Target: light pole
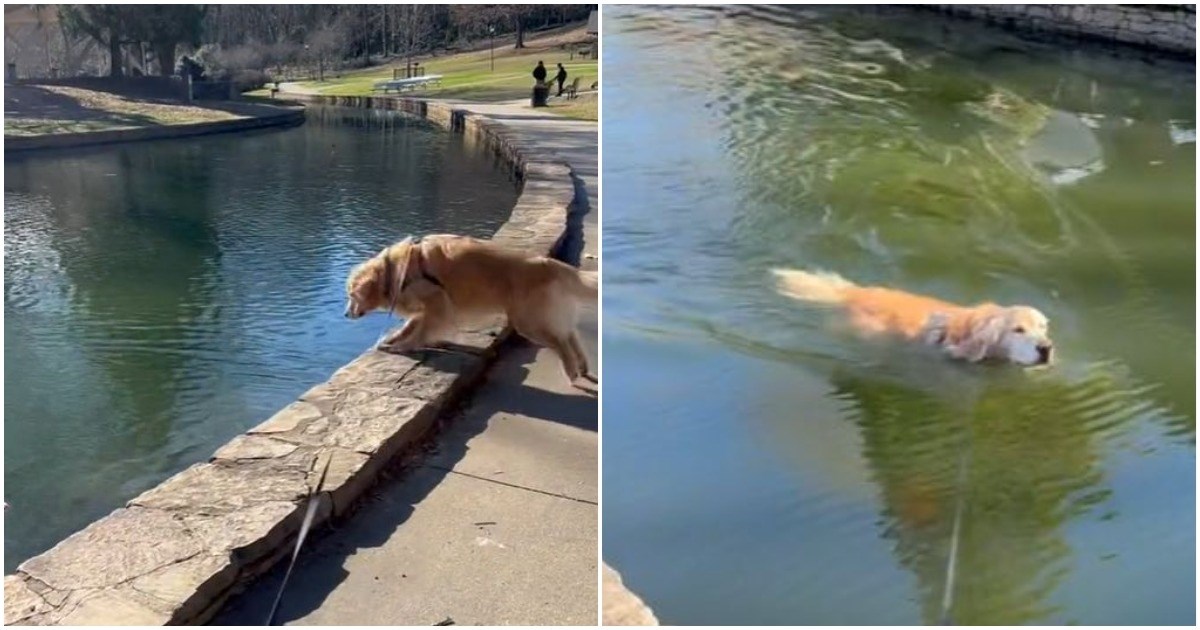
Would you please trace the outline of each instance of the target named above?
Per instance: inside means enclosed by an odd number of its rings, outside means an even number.
[[[490,55],[491,71],[494,72],[494,33],[495,29],[493,25],[489,25],[490,42],[491,50]]]

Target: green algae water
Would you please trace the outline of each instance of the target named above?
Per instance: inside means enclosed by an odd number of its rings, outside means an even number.
[[[281,130],[139,144],[5,161],[5,404],[5,570],[42,551],[175,472],[208,458],[219,445],[257,424],[371,346],[386,325],[381,314],[353,322],[343,319],[345,277],[352,266],[404,235],[447,231],[489,237],[507,218],[517,195],[513,184],[493,157],[426,123],[383,111],[313,108],[304,126]]]
[[[949,619],[960,624],[1193,624],[1195,620],[1195,72],[1193,63],[1156,60],[1086,44],[1038,41],[929,13],[841,8],[606,8],[604,30],[604,556],[666,624],[916,624],[941,622],[954,517],[961,500],[962,520]],[[952,363],[922,348],[864,341],[838,331],[821,312],[776,295],[768,272],[773,266],[832,270],[860,283],[881,284],[963,302],[1029,303],[1048,314],[1060,357],[1053,369],[1029,371]]]

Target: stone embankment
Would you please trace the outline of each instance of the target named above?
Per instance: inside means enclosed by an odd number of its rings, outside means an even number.
[[[1162,51],[1177,55],[1194,56],[1196,47],[1195,18],[1195,5],[1065,5],[974,4],[970,5],[923,5],[953,15],[980,19],[1018,30],[1045,32],[1133,45]]]

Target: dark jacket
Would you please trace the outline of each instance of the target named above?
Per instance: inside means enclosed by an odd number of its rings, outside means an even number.
[[[555,77],[555,80],[561,84],[563,82],[567,79],[568,74],[564,67],[560,63],[558,72]]]
[[[533,71],[533,78],[540,82],[544,82],[547,75],[547,71],[543,64],[539,63]]]

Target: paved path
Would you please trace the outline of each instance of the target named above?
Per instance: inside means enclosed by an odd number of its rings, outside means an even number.
[[[430,625],[449,619],[460,625],[593,625],[597,623],[598,449],[597,399],[568,386],[553,354],[513,340],[471,402],[438,439],[437,450],[396,480],[383,483],[341,529],[320,537],[304,550],[281,607],[280,620],[291,625]],[[516,104],[462,105],[502,121],[538,147],[554,149],[578,174],[574,239],[569,239],[564,256],[594,270],[597,262],[597,124],[541,115]],[[284,569],[281,565],[223,611],[214,624],[262,624]],[[595,307],[582,317],[581,331],[595,371],[597,324]]]
[[[316,88],[305,87],[301,82],[281,82],[277,85],[281,94],[289,92],[296,94],[315,95],[320,94],[320,90]]]

